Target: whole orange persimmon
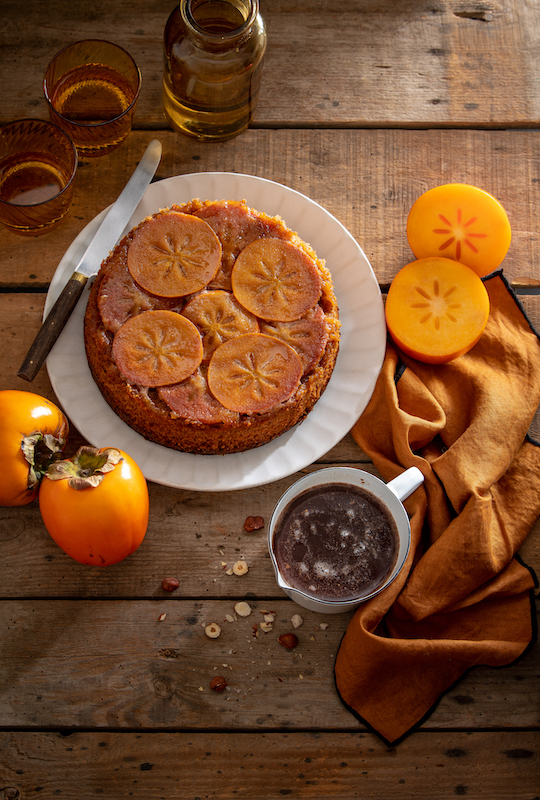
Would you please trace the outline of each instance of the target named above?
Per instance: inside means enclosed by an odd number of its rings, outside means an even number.
[[[0,477],[0,506],[21,506],[30,503],[37,495],[42,474],[47,468],[52,458],[64,449],[69,429],[68,422],[62,411],[52,402],[34,393],[16,390],[2,390],[0,394],[0,452],[2,456],[2,473]]]
[[[122,561],[139,547],[146,533],[149,516],[149,498],[146,480],[138,465],[128,454],[115,448],[103,448],[81,447],[72,458],[55,462],[44,476],[39,491],[40,510],[46,529],[59,547],[75,560],[85,565],[109,566]]]

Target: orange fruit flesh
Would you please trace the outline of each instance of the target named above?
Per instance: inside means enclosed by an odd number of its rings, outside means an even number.
[[[259,323],[256,317],[241,307],[238,302],[231,293],[221,290],[209,290],[197,295],[184,307],[182,314],[199,328],[202,332],[204,352],[204,358],[208,359],[214,351],[225,341],[238,335],[259,332]]]
[[[289,345],[274,337],[257,333],[242,335],[229,340],[220,346],[213,354],[208,369],[208,382],[211,393],[229,410],[241,413],[261,413],[288,399],[298,387],[303,371],[302,363],[297,353]]]
[[[396,345],[406,354],[425,363],[445,363],[469,351],[477,343],[485,328],[489,315],[489,297],[481,280],[473,270],[457,261],[436,257],[417,260],[403,267],[393,280],[388,293],[385,309],[388,330]]]
[[[274,238],[262,238],[246,246],[240,253],[235,262],[231,275],[233,292],[240,304],[253,314],[265,320],[292,321],[302,316],[319,301],[322,289],[322,280],[316,264],[305,252],[291,244]]]
[[[137,230],[129,247],[127,257],[129,270],[134,280],[147,291],[160,297],[178,297],[187,295],[200,290],[214,277],[221,263],[221,244],[217,236],[208,223],[194,216],[176,212],[168,212],[151,218],[143,222]]]
[[[202,360],[203,354],[202,339],[196,326],[186,318],[175,312],[164,310],[143,312],[127,320],[115,335],[113,342],[113,357],[120,372],[132,383],[144,386],[158,387],[183,381],[196,370]]]
[[[433,256],[445,257],[465,264],[482,277],[499,267],[509,249],[511,238],[511,227],[503,206],[491,195],[475,186],[454,183],[438,186],[428,190],[415,201],[409,213],[407,223],[407,236],[411,249],[417,259]]]

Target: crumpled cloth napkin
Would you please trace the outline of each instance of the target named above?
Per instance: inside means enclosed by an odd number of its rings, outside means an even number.
[[[411,518],[412,544],[407,564],[394,583],[358,609],[347,628],[335,662],[336,686],[343,703],[387,743],[396,743],[431,713],[441,695],[475,665],[500,666],[511,664],[523,654],[536,636],[533,604],[536,575],[515,555],[540,513],[540,446],[527,433],[540,401],[540,340],[500,270],[483,279],[490,297],[490,316],[484,335],[470,352],[447,364],[431,366],[406,357],[389,341],[382,369],[370,403],[352,430],[355,440],[371,458],[386,482],[412,465],[421,468],[426,482],[404,503]]]

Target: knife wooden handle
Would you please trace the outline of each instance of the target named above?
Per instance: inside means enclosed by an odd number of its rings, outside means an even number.
[[[79,299],[87,281],[87,277],[79,273],[74,273],[65,286],[53,307],[43,323],[30,348],[17,375],[30,382],[33,380],[60,334]]]

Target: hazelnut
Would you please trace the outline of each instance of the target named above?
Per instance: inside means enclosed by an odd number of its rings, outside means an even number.
[[[221,627],[216,623],[211,623],[205,627],[205,632],[206,636],[213,639],[219,637],[221,633]]]
[[[303,619],[300,615],[300,614],[295,613],[291,618],[291,622],[294,628],[298,628],[303,623]]]
[[[227,682],[225,678],[221,676],[216,676],[211,680],[210,684],[210,688],[216,692],[220,692],[224,691],[227,685]]]
[[[173,592],[179,588],[179,582],[176,578],[172,577],[167,577],[162,580],[162,590],[169,592]]]
[[[234,609],[235,613],[242,617],[248,617],[251,613],[251,608],[248,603],[244,601],[240,601],[235,604]]]
[[[298,644],[298,640],[297,636],[293,633],[287,633],[280,635],[279,640],[278,638],[279,643],[287,649],[294,649]]]
[[[244,531],[251,532],[255,530],[258,530],[264,527],[264,521],[263,517],[259,516],[248,516],[244,523]]]
[[[233,564],[232,570],[234,574],[240,576],[246,574],[248,571],[248,567],[247,563],[243,560],[238,560]]]

